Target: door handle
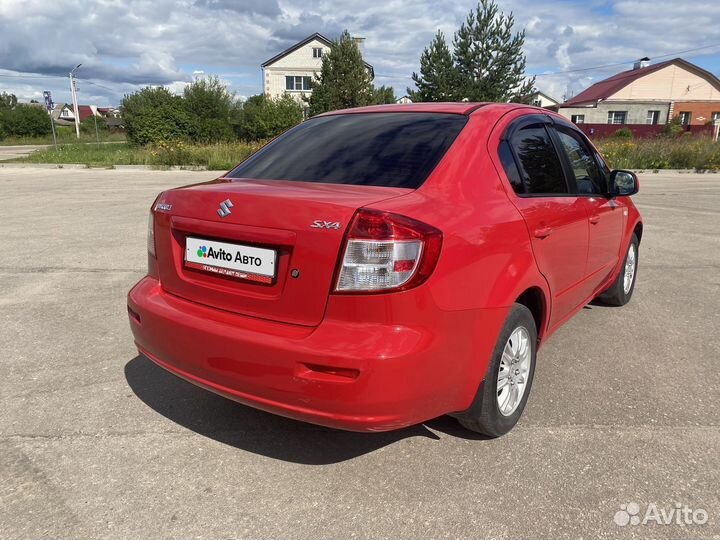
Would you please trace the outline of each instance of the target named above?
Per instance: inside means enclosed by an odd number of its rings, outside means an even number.
[[[590,215],[589,222],[594,225],[598,223],[600,219],[600,216],[596,214],[591,216]]]
[[[535,237],[541,239],[548,237],[553,231],[554,230],[550,227],[543,227],[535,229],[534,234]]]

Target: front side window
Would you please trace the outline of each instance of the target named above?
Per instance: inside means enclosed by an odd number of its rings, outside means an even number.
[[[512,136],[511,142],[514,152],[518,159],[521,177],[527,194],[542,194],[549,195],[569,192],[565,180],[562,166],[546,128],[540,124],[534,124],[521,129]]]
[[[569,131],[557,130],[558,137],[560,141],[563,153],[567,158],[575,178],[578,194],[603,194],[608,191],[604,186],[604,179],[591,151],[578,135]]]
[[[691,120],[691,113],[687,111],[684,111],[679,113],[679,119],[681,124],[684,125],[689,125]]]
[[[626,111],[608,111],[608,124],[626,124],[626,115],[627,115]]]
[[[578,114],[574,115],[571,115],[571,122],[575,124],[584,124],[584,120],[585,116],[584,114]]]
[[[660,111],[656,110],[650,110],[647,114],[646,123],[650,125],[657,125],[659,122]]]
[[[291,91],[307,91],[311,90],[311,77],[305,76],[286,76],[286,90]]]
[[[260,150],[228,174],[229,178],[239,178],[397,187],[417,189],[433,170],[467,122],[467,117],[463,115],[432,113],[355,113],[312,118],[286,132]]]

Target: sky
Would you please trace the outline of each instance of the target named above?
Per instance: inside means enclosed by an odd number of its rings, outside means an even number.
[[[118,105],[123,95],[148,85],[163,85],[179,93],[197,71],[219,76],[239,97],[261,93],[261,63],[316,31],[335,39],[344,29],[365,40],[365,59],[375,67],[375,85],[392,85],[398,97],[405,94],[413,72],[419,69],[419,56],[439,29],[450,39],[477,0],[87,0],[0,0],[0,92],[14,92],[20,101],[41,100],[43,89],[52,91],[55,103],[70,102],[68,70],[81,63],[77,73],[80,104]],[[660,0],[496,0],[501,10],[515,16],[516,30],[526,30],[525,48],[528,74],[537,75],[536,88],[557,99],[567,98],[601,79],[631,67],[633,60],[646,56],[657,62],[680,56],[719,76],[720,72],[720,1]]]

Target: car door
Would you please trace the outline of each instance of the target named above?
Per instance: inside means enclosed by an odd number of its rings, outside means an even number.
[[[554,326],[573,311],[585,298],[582,286],[585,275],[588,246],[588,232],[586,202],[581,200],[571,191],[561,162],[549,132],[550,122],[545,115],[534,115],[529,118],[522,118],[509,126],[499,151],[500,158],[515,191],[512,201],[521,214],[528,229],[537,265],[547,281],[552,295],[550,314],[550,327]]]
[[[579,132],[569,126],[555,124],[554,128],[562,156],[570,170],[571,180],[575,185],[579,201],[585,206],[588,215],[589,244],[586,268],[586,296],[591,295],[601,286],[617,264],[624,225],[624,208],[613,198],[609,197],[608,179],[609,175],[599,164],[591,146]]]

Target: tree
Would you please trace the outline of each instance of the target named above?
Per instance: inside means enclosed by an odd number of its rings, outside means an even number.
[[[243,106],[238,124],[238,133],[243,140],[254,141],[272,138],[303,121],[303,105],[287,94],[274,100],[261,94],[249,98]]]
[[[209,143],[229,140],[233,138],[232,120],[237,114],[238,105],[234,94],[228,90],[227,86],[222,83],[218,77],[209,77],[200,79],[185,87],[183,94],[185,110],[189,119],[189,138],[196,142]]]
[[[417,87],[416,92],[408,88],[408,93],[413,101],[488,101],[493,102],[526,101],[533,91],[535,77],[525,78],[526,60],[523,51],[525,31],[513,33],[514,19],[512,13],[506,15],[499,11],[494,0],[481,0],[475,9],[471,11],[454,36],[452,53],[448,48],[442,33],[438,32],[430,46],[424,50],[420,60],[420,74],[413,73],[413,79]]]
[[[0,110],[0,132],[3,132],[6,136],[29,137],[34,137],[46,135],[51,132],[51,128],[49,116],[44,108],[26,104],[20,104],[11,109]]]
[[[392,87],[387,87],[383,85],[377,88],[373,86],[373,104],[394,104],[396,101],[396,97],[394,91]]]
[[[459,99],[458,90],[458,79],[452,56],[442,32],[438,31],[429,47],[425,49],[421,56],[420,63],[420,74],[413,72],[412,77],[418,90],[407,89],[408,95],[413,102],[424,102],[455,101]]]
[[[327,54],[323,56],[321,73],[312,81],[312,94],[308,100],[310,116],[333,110],[369,105],[373,103],[373,95],[372,78],[362,58],[361,51],[346,29]]]
[[[11,94],[4,92],[0,96],[0,110],[7,109],[13,109],[17,104],[17,97],[13,94]]]
[[[467,18],[455,35],[454,44],[454,63],[459,79],[458,89],[464,99],[471,101],[487,101],[496,102],[523,101],[532,93],[536,78],[525,78],[526,59],[523,53],[525,30],[513,34],[514,18],[513,14],[506,15],[498,11],[498,7],[493,0],[481,0],[476,9],[470,12]]]
[[[124,96],[120,106],[127,131],[128,139],[132,142],[140,145],[186,139],[189,133],[190,122],[182,98],[173,94],[165,88],[161,87],[154,88],[147,87],[139,91]]]

